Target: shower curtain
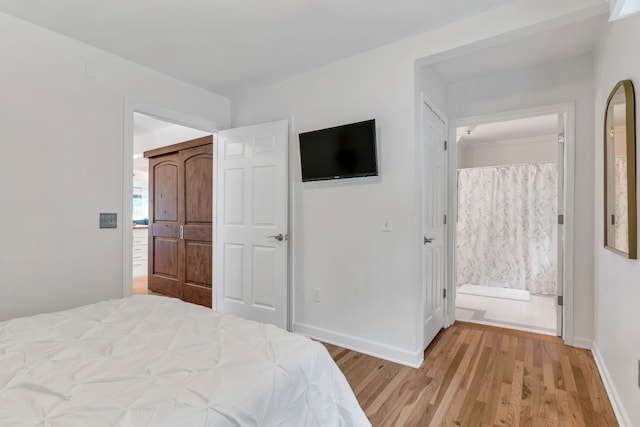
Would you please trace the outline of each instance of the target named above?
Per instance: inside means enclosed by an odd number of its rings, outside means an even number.
[[[457,284],[471,284],[529,290],[533,294],[556,294],[557,244],[557,186],[558,172],[556,162],[507,166],[462,169],[458,171],[457,273]]]

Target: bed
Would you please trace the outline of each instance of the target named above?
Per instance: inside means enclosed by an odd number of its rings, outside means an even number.
[[[170,298],[154,296],[134,296],[128,298],[106,301],[65,311],[0,322],[0,426],[92,427],[105,426],[233,426],[237,427],[252,426],[370,426],[345,378],[322,345],[309,339],[274,327],[214,312],[209,309]]]

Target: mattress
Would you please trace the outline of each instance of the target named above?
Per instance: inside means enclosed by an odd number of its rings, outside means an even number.
[[[274,327],[214,312],[209,309],[170,298],[153,296],[135,296],[123,299],[106,301],[66,311],[0,322],[0,426],[92,427],[105,426],[243,426],[370,426],[345,378],[323,346],[309,339]]]

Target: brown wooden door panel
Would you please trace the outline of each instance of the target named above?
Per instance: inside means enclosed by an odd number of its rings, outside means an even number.
[[[149,245],[149,288],[154,291],[180,298],[186,301],[211,307],[212,303],[212,249],[213,151],[212,136],[175,145],[175,152],[168,147],[150,152],[150,200],[152,224],[150,228]]]
[[[185,276],[183,292],[185,300],[210,307],[212,298],[212,213],[213,207],[212,203],[213,161],[213,144],[191,148],[180,151],[180,160],[183,166],[184,198],[184,228],[183,232],[184,244],[184,272]]]
[[[182,298],[181,293],[181,287],[178,280],[176,279],[158,275],[154,276],[153,285],[152,285],[150,280],[148,286],[151,291],[158,293],[176,298]]]
[[[153,236],[162,237],[171,237],[179,240],[179,234],[180,226],[176,223],[172,224],[164,223],[156,223],[151,225],[151,231]]]
[[[193,240],[211,242],[212,240],[212,227],[209,223],[209,225],[200,224],[202,225],[186,225],[182,228],[184,229],[183,236],[185,240]]]
[[[179,182],[179,157],[177,153],[149,159],[150,180],[149,185],[151,226],[149,228],[149,243],[148,287],[152,291],[176,297],[180,297],[181,289],[179,282],[177,259],[179,231],[179,207],[178,202]]]
[[[179,276],[178,267],[179,243],[177,239],[166,238],[162,237],[156,237],[153,244],[154,253],[153,274],[159,274],[177,279]]]
[[[213,161],[211,152],[201,152],[206,148],[212,148],[207,146],[191,149],[181,157],[185,157],[184,163],[185,185],[185,217],[184,224],[212,224],[212,199]]]
[[[212,283],[212,270],[210,261],[212,257],[212,246],[211,242],[185,242],[186,274],[185,281],[191,283],[211,288]]]
[[[177,156],[170,156],[170,159],[162,160],[152,166],[153,176],[153,192],[152,196],[153,204],[153,222],[162,221],[178,222],[178,190],[179,192],[178,183],[179,170]]]
[[[212,304],[211,299],[211,287],[208,288],[195,285],[189,283],[185,283],[183,290],[183,295],[182,299],[187,302],[189,302],[200,305],[205,306],[210,308]]]

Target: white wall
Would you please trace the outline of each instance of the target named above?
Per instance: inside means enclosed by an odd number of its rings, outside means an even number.
[[[145,151],[180,143],[210,135],[212,133],[173,124],[172,125],[147,133],[134,137],[133,153],[142,155]]]
[[[293,275],[295,330],[354,349],[411,364],[417,364],[422,360],[421,239],[419,168],[415,127],[416,100],[421,84],[416,81],[415,60],[480,41],[491,41],[547,25],[552,21],[557,25],[577,15],[584,16],[584,8],[600,8],[600,1],[545,1],[516,2],[455,24],[325,66],[274,85],[245,91],[231,100],[234,127],[286,118],[291,120],[290,145]],[[380,178],[306,184],[301,184],[297,133],[369,118],[376,118],[380,140]],[[381,231],[381,216],[392,218],[393,230],[390,234]],[[321,289],[321,303],[312,302],[313,288]],[[576,86],[587,90],[585,97],[591,96],[592,86],[581,81]],[[591,328],[587,325],[584,334],[591,335]],[[592,117],[592,104],[587,116]],[[593,133],[587,132],[589,142]]]
[[[640,92],[640,57],[637,53],[640,36],[640,15],[635,15],[610,24],[596,57],[595,92],[595,114],[592,118],[595,122],[595,175],[590,183],[595,186],[595,203],[596,303],[595,342],[597,359],[606,373],[606,380],[615,397],[621,425],[640,425],[640,390],[638,386],[638,361],[640,357],[640,311],[638,307],[640,300],[640,261],[626,259],[604,248],[603,239],[604,232],[603,227],[603,125],[606,101],[610,92],[619,80],[631,79],[635,86],[636,116],[636,126],[640,123],[640,104],[638,96]],[[638,131],[636,127],[636,147]]]
[[[574,269],[574,337],[569,337],[569,341],[584,346],[589,346],[593,339],[593,259],[594,225],[593,202],[594,198],[592,182],[594,154],[593,138],[594,134],[593,116],[594,106],[593,81],[593,55],[586,55],[536,67],[498,73],[472,81],[449,86],[449,110],[450,120],[500,112],[571,102],[575,103],[576,121],[574,210],[575,214]]]
[[[2,154],[0,173],[0,221],[3,225],[2,240],[0,247],[0,320],[35,313],[68,308],[104,299],[121,297],[123,288],[123,223],[129,226],[129,219],[123,222],[123,134],[125,97],[219,123],[223,127],[228,126],[230,111],[228,99],[181,82],[47,30],[29,24],[4,14],[0,14],[0,55],[2,59],[0,70],[0,103]],[[98,212],[119,212],[119,227],[114,230],[98,230]]]
[[[487,143],[471,143],[467,144],[457,143],[457,149],[458,169],[478,167],[521,164],[526,163],[532,163],[557,162],[558,147],[557,135],[551,135],[546,137],[539,137],[510,141],[503,141]]]
[[[415,85],[416,95],[423,93],[427,97],[427,101],[443,113],[446,113],[448,108],[448,97],[447,86],[443,77],[435,70],[430,67],[416,67],[415,74]],[[419,115],[421,97],[417,95],[416,100],[418,103],[415,108]]]
[[[378,66],[377,55],[367,55],[351,61],[347,66],[330,66],[290,80],[283,84],[252,92],[235,100],[235,126],[292,117],[290,140],[290,166],[293,212],[291,228],[294,262],[294,330],[342,344],[411,363],[420,362],[416,347],[418,307],[414,304],[419,291],[418,226],[418,212],[419,200],[416,185],[413,151],[413,67],[410,62],[397,71]],[[376,118],[379,146],[379,177],[327,181],[302,184],[297,133],[371,118]],[[393,231],[389,233],[381,231],[382,216],[391,217]],[[312,302],[313,288],[320,288],[321,303]],[[409,97],[398,101],[398,94],[407,93]]]

